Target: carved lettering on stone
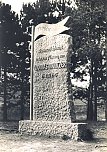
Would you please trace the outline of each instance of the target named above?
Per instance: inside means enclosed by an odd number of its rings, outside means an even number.
[[[71,37],[68,35],[64,34],[60,34],[51,37],[45,36],[35,41],[34,48],[34,78],[33,83],[34,81],[33,87],[34,85],[33,94],[33,116],[34,120],[45,120],[52,121],[61,120],[71,121],[72,119],[70,114],[71,110],[70,111],[71,108],[69,102],[71,102],[71,98],[70,89],[69,89],[71,86],[69,82],[68,83],[69,79],[68,77],[70,72],[69,69],[70,61],[70,57],[72,49],[71,47],[72,45]]]

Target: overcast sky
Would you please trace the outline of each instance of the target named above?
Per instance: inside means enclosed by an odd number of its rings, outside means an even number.
[[[0,0],[1,1],[4,3],[9,4],[11,5],[11,9],[17,13],[19,14],[22,7],[22,5],[23,3],[36,2],[36,0]],[[76,0],[72,0],[71,8],[73,6],[77,7],[75,5],[75,3],[74,1]]]
[[[20,13],[21,7],[22,9],[22,4],[25,3],[31,2],[35,2],[37,0],[1,0],[3,3],[10,4],[13,11],[16,11],[14,12]]]

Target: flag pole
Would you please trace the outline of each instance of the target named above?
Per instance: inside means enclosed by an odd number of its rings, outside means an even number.
[[[31,41],[31,65],[30,69],[31,67],[30,72],[30,120],[33,120],[33,73],[34,59],[34,35],[35,27],[33,24],[32,28]]]

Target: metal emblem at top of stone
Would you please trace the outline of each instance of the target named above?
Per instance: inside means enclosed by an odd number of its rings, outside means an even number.
[[[50,24],[42,23],[36,26],[35,29],[35,39],[40,35],[45,35],[45,36],[38,39],[34,42],[34,57],[33,78],[33,120],[44,121],[46,120],[51,121],[67,121],[71,122],[75,121],[75,116],[74,107],[72,99],[72,94],[70,76],[70,58],[72,51],[72,40],[70,36],[66,34],[59,34],[70,28],[64,26],[67,21],[70,17],[66,17],[65,19],[56,24]]]

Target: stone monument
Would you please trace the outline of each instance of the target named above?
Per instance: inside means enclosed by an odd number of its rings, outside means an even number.
[[[65,34],[60,34],[64,31],[70,29],[64,26],[64,25],[67,21],[69,17],[68,17],[56,24],[52,24],[42,23],[35,27],[35,34],[34,38],[35,40],[33,44],[34,51],[33,58],[32,77],[33,81],[32,86],[33,84],[32,91],[32,101],[31,108],[32,120],[28,120],[20,121],[19,126],[19,130],[21,133],[25,133],[34,135],[55,136],[59,137],[65,135],[73,139],[75,139],[81,136],[81,131],[77,131],[79,130],[83,130],[82,131],[86,128],[85,124],[82,124],[74,123],[76,118],[74,106],[72,98],[72,89],[70,77],[70,66],[71,60],[70,62],[72,51],[72,39],[69,35]],[[42,37],[37,39],[38,35],[46,35]]]

